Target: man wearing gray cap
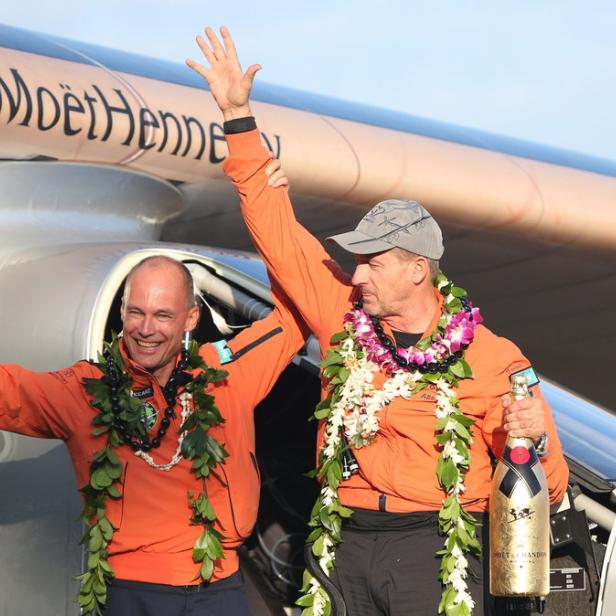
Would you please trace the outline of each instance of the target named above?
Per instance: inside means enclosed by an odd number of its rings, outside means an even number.
[[[344,249],[354,254],[372,254],[389,250],[396,247],[436,260],[440,259],[444,251],[441,230],[428,211],[416,202],[391,199],[377,204],[362,218],[355,230],[327,238],[335,241]]]
[[[507,432],[551,443],[542,460],[553,503],[563,498],[568,474],[551,413],[535,383],[533,399],[511,402],[507,396],[510,377],[522,371],[534,375],[529,363],[516,346],[481,326],[481,317],[464,292],[438,271],[443,249],[441,229],[425,208],[413,201],[389,200],[376,204],[353,231],[330,238],[355,255],[357,265],[350,281],[318,242],[296,221],[286,190],[273,190],[263,172],[279,168],[263,147],[247,102],[257,64],[242,72],[229,32],[222,28],[222,43],[211,29],[197,39],[211,69],[189,60],[188,64],[205,78],[223,114],[229,154],[224,168],[237,187],[246,223],[272,278],[282,286],[320,342],[323,358],[323,399],[314,413],[319,425],[317,477],[322,487],[310,519],[313,566],[304,579],[303,595],[298,602],[313,616],[329,613],[329,601],[338,607],[338,593],[330,590],[326,574],[341,592],[349,615],[433,615],[440,612],[462,616],[487,614],[478,534],[488,506],[492,456],[500,456]]]

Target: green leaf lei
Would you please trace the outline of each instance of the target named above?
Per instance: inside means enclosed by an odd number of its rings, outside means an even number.
[[[78,577],[81,583],[78,601],[84,616],[102,616],[107,596],[107,583],[115,575],[108,561],[108,547],[116,529],[105,515],[107,498],[122,499],[121,482],[123,467],[114,450],[124,444],[122,437],[124,430],[120,430],[112,409],[110,386],[107,381],[108,365],[101,353],[96,365],[103,375],[100,379],[84,379],[84,388],[92,396],[91,405],[99,411],[94,418],[92,434],[98,437],[106,436],[105,447],[95,453],[90,464],[90,482],[83,488],[84,506],[81,517],[87,529],[80,543],[87,544],[89,553],[86,571]],[[197,343],[192,341],[189,351],[187,369],[200,371],[184,388],[192,395],[194,408],[182,424],[179,433],[184,435],[181,452],[184,458],[192,461],[192,470],[197,478],[205,480],[228,455],[223,446],[208,434],[209,429],[224,422],[213,396],[205,392],[208,385],[223,380],[228,372],[208,367],[200,356]],[[198,579],[206,580],[211,577],[215,560],[224,557],[220,540],[222,536],[213,526],[216,519],[215,512],[205,490],[199,494],[188,493],[191,512],[190,524],[203,525],[204,529],[194,545],[193,557],[194,563],[201,563]],[[111,342],[104,345],[104,352],[109,353],[121,383],[118,391],[120,418],[129,434],[144,439],[147,433],[142,417],[142,402],[131,394],[132,379],[126,370],[119,348],[119,338],[114,333]]]
[[[445,537],[443,549],[437,552],[441,559],[439,576],[443,586],[438,612],[450,616],[472,616],[473,601],[466,588],[466,553],[480,554],[481,548],[476,535],[479,524],[471,514],[464,510],[459,498],[464,489],[464,476],[470,465],[469,447],[472,442],[472,427],[474,420],[464,415],[454,391],[460,380],[472,377],[471,367],[460,355],[455,362],[431,372],[416,373],[412,396],[430,384],[436,385],[438,390],[435,432],[437,442],[441,451],[436,470],[439,483],[445,495],[439,515],[439,530]],[[312,510],[309,525],[313,529],[306,539],[326,576],[334,566],[335,548],[341,543],[341,531],[343,520],[351,516],[353,511],[339,503],[338,489],[342,480],[343,454],[348,446],[344,438],[331,438],[327,448],[328,435],[342,434],[343,425],[337,409],[348,378],[360,362],[366,359],[366,352],[357,339],[351,323],[346,323],[345,330],[334,335],[325,358],[321,363],[323,376],[328,380],[327,397],[317,405],[313,418],[326,421],[326,430],[317,468],[313,473],[321,483],[321,492]],[[439,272],[435,284],[444,298],[443,312],[434,332],[415,347],[425,349],[444,335],[448,318],[465,308],[467,293]],[[302,616],[330,616],[331,602],[328,594],[314,576],[306,569],[303,580],[302,593],[296,604],[303,607]]]

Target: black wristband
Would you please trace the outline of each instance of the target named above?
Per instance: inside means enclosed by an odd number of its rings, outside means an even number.
[[[235,134],[244,132],[248,132],[252,130],[256,129],[256,122],[254,116],[246,116],[248,117],[237,118],[224,122],[223,127],[225,134]]]

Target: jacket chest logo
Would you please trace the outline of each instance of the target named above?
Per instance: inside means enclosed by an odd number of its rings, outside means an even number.
[[[144,400],[142,407],[141,416],[141,420],[147,431],[150,431],[157,422],[159,411],[150,403]],[[133,396],[141,400],[152,397],[154,393],[152,385],[151,385],[141,389],[132,391],[132,396]]]
[[[152,385],[148,386],[143,389],[138,390],[134,390],[132,391],[132,395],[140,399],[148,398],[152,397],[154,393]]]
[[[434,384],[430,384],[421,391],[418,398],[425,400],[435,402],[437,399],[437,388]]]
[[[156,423],[158,416],[158,411],[153,405],[146,401],[143,405],[141,415],[141,420],[147,430],[151,430]]]

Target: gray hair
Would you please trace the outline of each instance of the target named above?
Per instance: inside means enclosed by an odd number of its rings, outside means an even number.
[[[398,247],[396,247],[391,250],[402,260],[409,261],[417,257],[423,257],[428,263],[431,281],[434,283],[439,272],[440,268],[439,260],[426,257],[422,255],[419,255]]]

